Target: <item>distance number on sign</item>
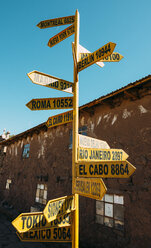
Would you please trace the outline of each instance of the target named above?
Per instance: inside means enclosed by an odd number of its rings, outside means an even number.
[[[110,44],[109,42],[106,46],[105,44],[105,47],[103,47],[96,52],[96,55],[97,59],[100,58],[106,54],[109,54],[107,53],[111,51]]]
[[[48,86],[52,87],[50,88],[56,88],[54,89],[59,88],[62,90],[68,89],[68,88],[72,87],[72,84],[62,81],[56,81],[54,82],[49,84]]]
[[[129,173],[128,165],[127,163],[124,167],[124,164],[111,164],[111,170],[110,168],[111,172],[111,175],[124,175],[124,174],[128,175]],[[104,166],[101,164],[100,164],[99,168],[99,172],[101,176],[103,174],[108,175],[109,169],[108,165],[106,163]]]
[[[60,108],[58,107],[65,108],[63,107],[67,108],[65,107],[72,108],[73,106],[73,99],[71,98],[67,98],[69,99],[54,99],[53,102],[54,108]]]
[[[67,228],[64,227],[62,228],[54,228],[53,233],[53,238],[56,240],[62,239],[65,240],[71,240],[71,229],[66,227]]]

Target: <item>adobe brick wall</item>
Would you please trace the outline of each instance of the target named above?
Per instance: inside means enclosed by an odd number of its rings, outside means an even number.
[[[80,126],[88,126],[88,136],[100,139],[107,141],[111,148],[116,148],[123,149],[129,156],[128,161],[132,163],[136,168],[135,172],[129,179],[103,179],[107,187],[107,193],[121,194],[124,195],[125,216],[124,223],[124,232],[122,232],[97,224],[95,219],[96,207],[96,201],[85,197],[80,197],[80,243],[81,247],[102,247],[100,248],[114,247],[141,248],[139,247],[151,248],[151,234],[150,230],[151,218],[151,155],[150,147],[151,141],[151,108],[150,110],[151,103],[150,90],[141,88],[137,91],[131,90],[131,96],[121,95],[112,98],[100,105],[93,106],[92,108],[86,109],[80,112]],[[1,196],[21,212],[28,211],[35,203],[36,188],[38,183],[46,182],[48,186],[48,199],[52,199],[71,194],[72,178],[72,151],[69,147],[70,138],[69,134],[73,124],[67,124],[65,125],[39,132],[18,141],[8,146],[6,156],[3,161],[3,165],[0,169],[0,182]],[[22,158],[23,145],[30,142],[30,156],[27,160]],[[5,190],[6,182],[8,178],[12,178],[12,184],[9,191]]]
[[[40,133],[32,135],[32,137],[28,137],[18,141],[8,146],[6,157],[3,162],[3,165],[0,171],[0,188],[3,189],[4,198],[11,204],[16,208],[21,211],[29,211],[31,206],[35,205],[36,188],[38,183],[44,183],[48,184],[48,199],[52,199],[66,195],[71,195],[71,186],[72,182],[71,177],[72,171],[72,167],[71,163],[72,159],[72,150],[68,150],[69,144],[69,126],[72,124],[68,124],[68,126],[61,126],[50,130],[49,128],[47,132],[40,131]],[[30,143],[30,154],[29,158],[22,158],[23,147],[25,143]],[[10,190],[5,190],[6,181],[11,177],[12,181]]]
[[[119,99],[118,106],[113,107],[105,105],[99,106],[95,108],[91,116],[86,113],[83,113],[83,123],[89,125],[89,131],[88,135],[97,138],[107,141],[111,148],[122,148],[129,156],[128,161],[132,163],[136,168],[135,172],[129,179],[103,179],[107,187],[107,193],[121,194],[124,195],[125,215],[124,226],[125,224],[125,230],[123,234],[113,229],[95,223],[95,200],[89,199],[85,199],[81,197],[80,212],[81,231],[80,234],[81,240],[85,245],[89,245],[92,247],[137,247],[143,247],[147,248],[151,247],[151,234],[150,230],[151,218],[151,197],[150,199],[151,191],[151,153],[150,149],[151,139],[151,99],[150,95],[148,95],[132,101],[129,99]]]

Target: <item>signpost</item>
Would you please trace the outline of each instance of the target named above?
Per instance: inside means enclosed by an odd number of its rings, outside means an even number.
[[[122,55],[116,52],[113,52],[110,56],[104,57],[106,58],[99,60],[101,61],[96,63],[107,62],[118,62],[124,57]],[[89,53],[80,53],[79,56],[80,60],[89,56],[91,54]]]
[[[73,93],[72,87],[73,89],[73,83],[70,82],[53,76],[36,71],[33,71],[27,74],[28,76],[34,84],[36,84],[50,88],[51,88],[65,92],[69,93]]]
[[[84,135],[78,134],[78,141],[79,147],[86,148],[97,148],[106,149],[110,149],[110,148],[106,141],[101,140],[90,137]]]
[[[71,224],[71,215],[70,213],[66,214],[66,213],[58,218],[49,223],[47,221],[45,217],[44,216],[43,212],[31,212],[29,213],[23,213],[19,215],[16,219],[12,221],[12,224],[19,233],[28,232],[26,231],[33,230],[38,230],[46,228],[59,227],[70,226]]]
[[[77,163],[77,167],[76,171],[77,173],[77,177],[85,177],[92,178],[96,177],[107,178],[129,178],[134,172],[136,168],[130,163],[127,161],[119,161],[101,162],[97,162],[91,161],[93,162],[85,162]]]
[[[75,19],[75,16],[68,16],[66,17],[62,17],[48,20],[42,21],[41,22],[37,24],[37,28],[38,27],[42,29],[52,27],[63,25],[71,24],[74,23]]]
[[[99,49],[94,52],[90,54],[85,58],[84,58],[79,61],[77,67],[78,65],[78,72],[99,61],[112,54],[116,45],[115,43],[110,42],[108,43]]]
[[[101,200],[106,192],[106,186],[101,178],[127,178],[133,174],[136,168],[126,160],[129,156],[122,149],[110,149],[109,145],[104,141],[78,134],[79,126],[79,90],[78,73],[89,66],[96,63],[103,68],[104,64],[102,61],[109,62],[118,62],[124,57],[118,53],[113,53],[116,44],[111,42],[108,43],[92,53],[80,45],[79,44],[79,14],[77,9],[75,15],[42,21],[37,26],[42,29],[52,27],[69,24],[73,24],[50,39],[48,43],[48,47],[52,47],[73,34],[75,34],[74,41],[72,44],[72,48],[74,63],[74,78],[73,83],[67,81],[53,76],[36,71],[33,71],[27,74],[33,83],[73,94],[73,97],[55,98],[33,99],[25,105],[30,109],[35,110],[64,109],[73,108],[73,111],[66,112],[49,118],[46,124],[48,128],[70,122],[73,122],[72,164],[72,195],[59,198],[53,200],[49,200],[43,212],[35,213],[28,213],[19,215],[12,223],[17,230],[17,234],[21,241],[36,242],[72,242],[72,248],[79,248],[79,194],[83,196],[99,200]]]
[[[101,200],[106,192],[107,190],[107,189],[102,179],[80,178],[76,178],[75,183],[75,193],[76,193],[83,196],[98,200]]]
[[[39,230],[33,230],[23,233],[18,233],[17,231],[17,234],[20,240],[26,242],[71,242],[72,240],[72,234],[71,227],[59,227],[61,228],[56,227],[54,228],[46,228]]]
[[[48,201],[48,202],[43,212],[44,215],[48,223],[49,223],[57,218],[59,218],[58,217],[71,212],[75,210],[75,206],[74,197],[73,195],[71,196],[67,196],[52,200]]]
[[[47,122],[46,123],[47,127],[49,128],[53,127],[67,123],[72,122],[73,120],[73,111],[69,111],[67,112],[53,116],[48,118]]]
[[[62,97],[58,98],[49,98],[37,99],[33,99],[25,105],[31,110],[42,110],[59,109],[68,109],[73,108],[73,97]]]
[[[75,171],[75,164],[77,161],[77,155],[78,139],[79,119],[79,88],[78,75],[77,64],[79,60],[78,56],[79,52],[79,14],[78,10],[76,10],[75,17],[75,28],[74,47],[74,54],[75,58],[74,63],[74,91],[73,110],[73,131],[72,150],[72,193],[74,194],[75,198],[75,209],[73,221],[72,244],[72,248],[78,248],[79,246],[79,195],[75,193],[75,180],[76,176]]]
[[[100,149],[88,148],[84,148],[78,147],[78,161],[111,161],[124,161],[128,158],[128,154],[127,154],[121,149]]]
[[[50,39],[48,43],[49,48],[50,47],[54,47],[53,46],[59,43],[73,34],[74,34],[75,30],[75,28],[74,24],[70,26],[59,33],[51,38]]]

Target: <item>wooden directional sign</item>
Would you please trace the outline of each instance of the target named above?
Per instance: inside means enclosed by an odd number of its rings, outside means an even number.
[[[80,60],[88,56],[91,52],[81,45],[79,43],[79,60]],[[102,62],[96,62],[97,65],[101,67],[104,67],[104,63]]]
[[[97,148],[106,149],[110,149],[110,148],[106,141],[101,140],[90,137],[84,135],[78,134],[78,137],[79,147],[86,148]]]
[[[74,196],[65,196],[60,198],[48,201],[48,202],[43,212],[46,219],[48,223],[52,221],[58,217],[63,215],[67,213],[69,213],[75,209]]]
[[[116,52],[113,53],[109,56],[101,60],[104,62],[118,62],[124,57],[122,55]]]
[[[73,111],[69,111],[67,112],[53,116],[48,118],[47,122],[46,123],[47,127],[49,128],[60,125],[74,121],[73,120]]]
[[[17,231],[17,234],[20,240],[26,242],[71,242],[72,240],[72,234],[71,227],[63,227],[59,228],[45,228],[41,230],[33,230],[23,233],[18,233]]]
[[[78,62],[78,71],[80,72],[82,70],[95,63],[112,54],[116,45],[115,43],[110,42],[108,43],[99,49],[89,55],[87,56],[89,57],[84,58]]]
[[[36,71],[33,71],[27,74],[28,76],[34,84],[36,84],[50,88],[51,88],[62,91],[69,93],[71,93],[73,92],[72,87],[73,89],[73,83],[70,82],[53,76]]]
[[[84,148],[78,147],[78,160],[81,161],[114,161],[124,161],[128,158],[128,154],[127,154],[121,149],[102,149]]]
[[[122,55],[116,52],[113,52],[111,55],[99,61],[102,62],[118,62],[124,57]],[[91,54],[87,53],[80,53],[79,56],[80,60],[84,58],[89,56]]]
[[[107,189],[102,179],[81,178],[76,178],[75,181],[75,193],[76,193],[83,196],[98,200],[101,200],[106,192],[107,190]]]
[[[37,99],[33,99],[25,105],[31,110],[42,110],[59,109],[68,109],[73,108],[73,97],[62,97],[58,98],[51,98]]]
[[[75,26],[74,24],[70,26],[59,33],[51,38],[50,39],[48,43],[49,48],[50,47],[54,47],[53,46],[59,43],[73,34],[74,34],[75,30]]]
[[[127,161],[119,161],[101,162],[95,162],[91,161],[93,162],[82,162],[77,163],[77,177],[88,177],[92,178],[96,177],[111,178],[127,178],[131,176],[134,172],[136,168],[130,163]]]
[[[41,21],[41,22],[37,24],[37,28],[38,27],[42,29],[52,27],[63,25],[71,24],[74,23],[75,20],[75,16],[66,16],[68,17],[63,17],[52,19]]]
[[[40,230],[40,229],[56,227],[70,226],[71,224],[71,214],[69,213],[63,215],[49,223],[47,221],[45,217],[44,216],[43,212],[32,212],[28,213],[23,213],[19,215],[16,219],[12,221],[12,224],[19,233],[28,232],[26,231],[37,229],[35,230]]]

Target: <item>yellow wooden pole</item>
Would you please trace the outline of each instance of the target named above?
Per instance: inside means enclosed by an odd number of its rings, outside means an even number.
[[[79,195],[74,193],[75,177],[75,164],[77,161],[77,153],[78,143],[79,115],[79,91],[78,80],[77,65],[78,59],[79,39],[79,15],[78,10],[76,10],[75,17],[75,34],[74,49],[76,60],[74,63],[74,86],[73,105],[73,134],[72,153],[72,193],[73,193],[75,197],[75,208],[73,220],[73,232],[72,230],[73,237],[72,244],[72,248],[78,248],[79,246]]]

